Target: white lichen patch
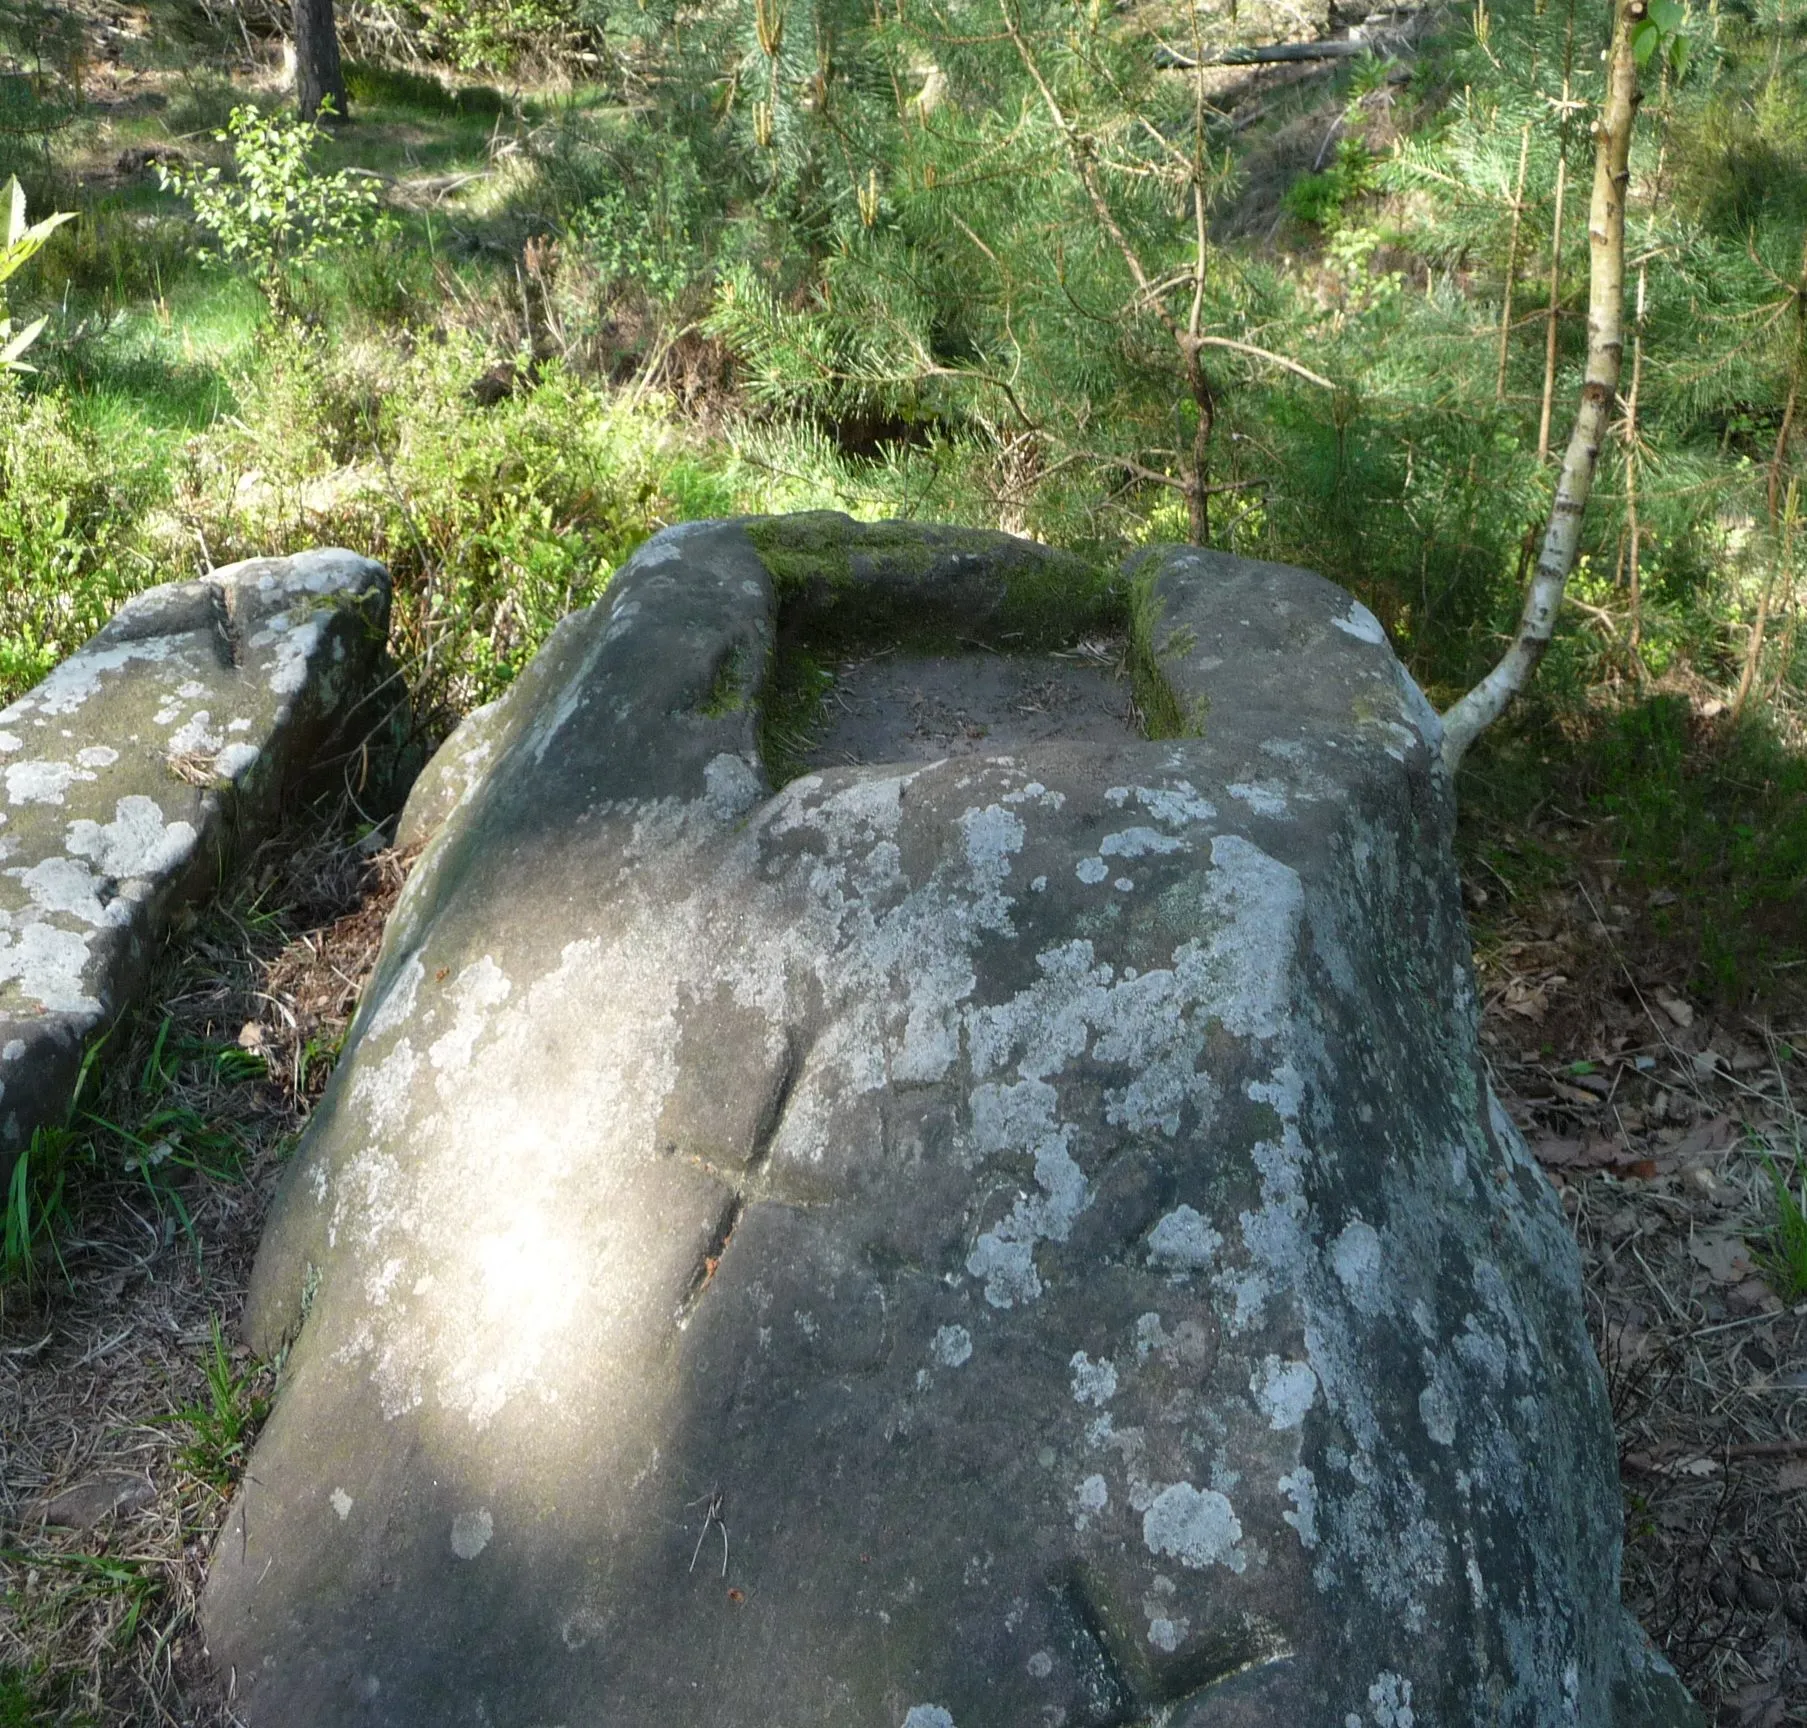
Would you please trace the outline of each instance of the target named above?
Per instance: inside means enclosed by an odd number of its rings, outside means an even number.
[[[1308,1551],[1316,1547],[1318,1539],[1316,1524],[1318,1499],[1314,1474],[1307,1466],[1300,1465],[1278,1479],[1278,1491],[1293,1501],[1293,1510],[1281,1512],[1282,1520],[1296,1530],[1302,1547]]]
[[[477,1039],[481,1036],[491,1010],[501,1005],[511,994],[511,984],[491,955],[486,955],[462,970],[448,990],[455,1016],[452,1028],[432,1044],[428,1052],[429,1062],[451,1081],[468,1065]]]
[[[248,742],[234,742],[228,744],[216,754],[213,764],[213,771],[216,776],[229,781],[236,781],[256,762],[261,754],[259,747]]]
[[[1075,1530],[1081,1534],[1088,1528],[1092,1520],[1107,1510],[1110,1502],[1109,1486],[1102,1474],[1093,1473],[1085,1477],[1074,1489],[1070,1506]]]
[[[1257,1406],[1266,1417],[1272,1430],[1281,1431],[1299,1427],[1316,1399],[1318,1390],[1317,1376],[1309,1364],[1296,1361],[1284,1361],[1275,1355],[1267,1355],[1250,1377],[1250,1389]]]
[[[942,1706],[927,1704],[918,1704],[910,1707],[902,1721],[901,1728],[957,1728],[952,1715]]]
[[[1034,803],[1051,810],[1059,810],[1066,802],[1065,794],[1048,788],[1038,781],[1031,781],[1021,787],[1004,794],[1001,802],[1007,805]]]
[[[363,1109],[372,1137],[380,1137],[400,1127],[406,1119],[412,1104],[414,1082],[418,1066],[418,1058],[410,1040],[404,1037],[378,1062],[361,1064],[353,1081],[348,1100],[351,1107]]]
[[[1042,1292],[1043,1287],[1033,1259],[1033,1240],[1009,1240],[993,1230],[980,1234],[964,1264],[970,1276],[984,1280],[986,1301],[993,1307],[1007,1309],[1035,1300]]]
[[[1374,614],[1359,601],[1351,600],[1349,611],[1344,617],[1331,620],[1333,627],[1351,637],[1363,642],[1379,646],[1387,646],[1387,638],[1384,629]]]
[[[88,938],[43,922],[30,924],[13,933],[0,928],[0,986],[16,984],[21,995],[38,1003],[48,1013],[98,1014],[101,1002],[82,987],[89,957]]]
[[[1183,1204],[1161,1218],[1149,1233],[1148,1252],[1150,1265],[1177,1272],[1193,1272],[1208,1269],[1223,1245],[1223,1238],[1195,1208]]]
[[[1115,1396],[1118,1388],[1118,1377],[1114,1364],[1106,1358],[1094,1363],[1084,1351],[1074,1353],[1069,1364],[1072,1396],[1078,1404],[1102,1407]]]
[[[425,966],[417,951],[410,955],[395,971],[374,1006],[364,1030],[364,1037],[373,1040],[380,1039],[400,1029],[413,1015],[419,988],[425,976]]]
[[[1279,782],[1271,781],[1229,783],[1226,789],[1230,796],[1247,805],[1254,814],[1270,818],[1282,818],[1288,815],[1289,809],[1287,790]]]
[[[1218,835],[1211,842],[1212,875],[1205,899],[1214,930],[1208,942],[1191,943],[1182,952],[1199,973],[1199,993],[1207,991],[1215,1013],[1232,1035],[1264,1039],[1277,1036],[1285,1022],[1290,1000],[1290,977],[1304,911],[1303,890],[1297,873],[1237,835]]]
[[[1095,885],[1105,879],[1109,874],[1109,868],[1100,857],[1089,856],[1080,860],[1075,867],[1075,873],[1079,881],[1087,885]]]
[[[1163,1615],[1150,1619],[1148,1627],[1148,1640],[1151,1646],[1165,1653],[1171,1653],[1179,1649],[1189,1631],[1189,1621],[1183,1618],[1176,1620]]]
[[[982,1084],[971,1093],[972,1141],[981,1157],[1027,1156],[1032,1159],[1039,1192],[1017,1197],[1009,1213],[977,1238],[966,1262],[970,1275],[986,1280],[986,1299],[993,1307],[1008,1308],[1039,1297],[1042,1285],[1032,1257],[1035,1243],[1043,1238],[1065,1241],[1078,1214],[1090,1203],[1090,1187],[1068,1148],[1072,1129],[1057,1120],[1057,1093],[1037,1074],[1011,1085]],[[969,1021],[969,1047],[999,1033],[997,1025]],[[974,1056],[974,1072],[984,1072],[980,1057]],[[1039,1066],[1033,1057],[1023,1067]]]
[[[170,658],[180,646],[180,638],[153,636],[103,648],[89,646],[55,667],[42,683],[12,706],[1,719],[14,719],[34,710],[48,719],[73,714],[99,689],[104,676],[137,661],[160,663]]]
[[[1169,826],[1181,826],[1214,820],[1217,813],[1215,807],[1198,793],[1190,780],[1177,780],[1168,786],[1156,788],[1144,786],[1117,786],[1108,789],[1105,795],[1108,801],[1119,809],[1126,808],[1132,797],[1154,819]]]
[[[1414,1728],[1416,1716],[1412,1706],[1413,1682],[1391,1671],[1383,1671],[1369,1688],[1368,1700],[1373,1728]],[[1345,1719],[1346,1728],[1365,1728],[1363,1717],[1351,1712]]]
[[[75,859],[59,856],[45,859],[28,869],[8,870],[6,874],[18,880],[39,912],[71,916],[94,928],[119,919],[110,917],[97,895],[101,880],[83,863]],[[114,902],[121,913],[128,911],[130,907]]]
[[[1147,1623],[1147,1641],[1152,1648],[1165,1654],[1172,1654],[1180,1648],[1191,1632],[1191,1620],[1179,1612],[1177,1584],[1169,1575],[1157,1572],[1142,1602],[1142,1610]]]
[[[1196,1571],[1217,1563],[1238,1574],[1246,1569],[1247,1558],[1241,1546],[1242,1528],[1229,1499],[1215,1489],[1198,1489],[1185,1480],[1169,1485],[1156,1494],[1143,1519],[1144,1543],[1152,1554],[1177,1558],[1181,1564]]]
[[[310,662],[323,639],[331,615],[329,611],[297,606],[273,615],[248,640],[249,649],[274,649],[267,678],[270,691],[278,697],[292,697],[304,687],[308,678]]]
[[[330,1502],[335,1513],[341,1522],[348,1519],[355,1503],[353,1497],[341,1487],[334,1487],[330,1497]]]
[[[938,1328],[931,1345],[930,1355],[940,1366],[951,1368],[961,1366],[971,1358],[973,1351],[971,1335],[966,1327],[958,1325],[946,1325]]]
[[[1426,1432],[1433,1442],[1445,1447],[1453,1445],[1456,1436],[1458,1395],[1447,1366],[1434,1351],[1423,1353],[1428,1382],[1419,1395],[1419,1413]]]
[[[59,805],[65,802],[65,794],[71,785],[80,781],[94,781],[97,776],[91,771],[84,770],[69,762],[33,760],[12,764],[3,771],[9,804],[18,805]]]
[[[709,760],[704,769],[705,785],[704,804],[719,821],[733,821],[743,815],[759,801],[763,788],[758,774],[742,757],[729,753],[722,753]]]
[[[172,755],[186,755],[216,752],[222,747],[224,740],[220,732],[213,727],[210,710],[203,709],[195,712],[172,731],[167,742],[167,748]]]
[[[1190,849],[1188,842],[1145,826],[1137,826],[1106,835],[1099,843],[1098,852],[1101,857],[1140,858],[1146,856],[1179,853]]]
[[[89,860],[102,875],[119,881],[144,880],[173,872],[187,862],[199,838],[195,829],[187,820],[167,821],[156,800],[134,793],[115,801],[115,821],[102,825],[84,817],[69,824],[64,842],[72,855]]]
[[[1369,1314],[1378,1312],[1383,1302],[1382,1275],[1382,1245],[1379,1233],[1365,1221],[1355,1220],[1342,1230],[1331,1245],[1331,1264],[1349,1298],[1358,1311]]]
[[[494,1529],[492,1514],[486,1507],[455,1515],[451,1526],[450,1541],[452,1552],[462,1560],[473,1560],[481,1554],[492,1540]]]

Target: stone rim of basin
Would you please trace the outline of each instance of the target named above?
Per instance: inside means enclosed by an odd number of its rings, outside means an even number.
[[[212,894],[229,859],[272,831],[286,804],[331,768],[338,735],[385,683],[390,583],[384,566],[340,548],[226,565],[197,581],[152,588],[132,597],[90,641],[0,712],[0,1179],[38,1130],[62,1125],[74,1109],[88,1049],[138,997],[172,916]]]

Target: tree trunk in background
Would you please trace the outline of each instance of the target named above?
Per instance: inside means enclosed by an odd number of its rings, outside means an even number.
[[[1629,149],[1639,95],[1632,35],[1648,14],[1647,0],[1616,0],[1604,98],[1596,129],[1596,158],[1589,227],[1591,253],[1587,364],[1580,405],[1555,492],[1538,565],[1528,590],[1516,639],[1499,664],[1444,715],[1444,759],[1452,777],[1468,747],[1526,685],[1548,646],[1578,547],[1581,526],[1623,366],[1624,238]]]
[[[342,68],[332,0],[293,0],[293,18],[297,66],[297,93],[300,116],[312,120],[320,113],[323,102],[330,100],[332,118],[342,120],[348,116],[348,104]]]

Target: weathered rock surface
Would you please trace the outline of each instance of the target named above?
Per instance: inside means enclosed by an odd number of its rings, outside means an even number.
[[[0,1177],[40,1124],[60,1122],[67,1110],[86,1041],[133,999],[173,912],[214,886],[224,852],[267,831],[285,794],[312,780],[331,741],[368,708],[384,658],[390,588],[383,567],[347,552],[318,551],[224,567],[201,581],[152,589],[133,598],[88,644],[0,714]]]
[[[629,563],[603,605],[567,620],[511,694],[455,735],[422,783],[408,820],[430,843],[406,891],[345,1058],[286,1184],[256,1271],[252,1341],[288,1351],[282,1391],[216,1550],[202,1612],[210,1649],[252,1727],[923,1728],[1680,1724],[1698,1715],[1618,1604],[1619,1502],[1610,1422],[1561,1209],[1484,1084],[1434,718],[1364,609],[1311,574],[1174,549],[1129,572],[1129,627],[1196,737],[1044,739],[1004,753],[813,771],[770,793],[754,712],[778,614],[772,581],[744,525],[701,524],[659,535]],[[921,569],[902,553],[844,570],[841,581],[921,590]]]

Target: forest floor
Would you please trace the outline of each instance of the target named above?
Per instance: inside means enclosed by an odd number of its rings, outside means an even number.
[[[95,1145],[111,1144],[71,1192],[56,1262],[35,1288],[9,1290],[0,1317],[0,1728],[79,1724],[224,1728],[238,1720],[205,1663],[194,1620],[207,1554],[271,1393],[271,1372],[234,1341],[252,1257],[284,1157],[324,1084],[406,868],[343,822],[265,846],[228,904],[198,920],[174,945],[148,1014],[127,1025],[89,1100]],[[1561,1194],[1583,1255],[1590,1323],[1606,1369],[1618,1431],[1627,1515],[1625,1597],[1719,1723],[1762,1728],[1807,1721],[1807,1341],[1807,1302],[1786,1303],[1785,1244],[1776,1243],[1776,1171],[1794,1172],[1807,1082],[1807,1027],[1708,1011],[1634,953],[1634,914],[1609,881],[1575,857],[1568,881],[1528,904],[1477,865],[1467,881],[1484,1003],[1482,1042],[1498,1088]]]
[[[1718,1722],[1756,1728],[1807,1721],[1807,1436],[1807,1312],[1798,1253],[1779,1233],[1778,1181],[1797,1185],[1807,1084],[1807,1025],[1709,1010],[1679,990],[1660,950],[1628,941],[1631,912],[1610,881],[1578,869],[1571,886],[1478,924],[1483,1046],[1498,1092],[1561,1196],[1581,1251],[1591,1330],[1607,1376],[1619,1446],[1627,1525],[1624,1597]]]

